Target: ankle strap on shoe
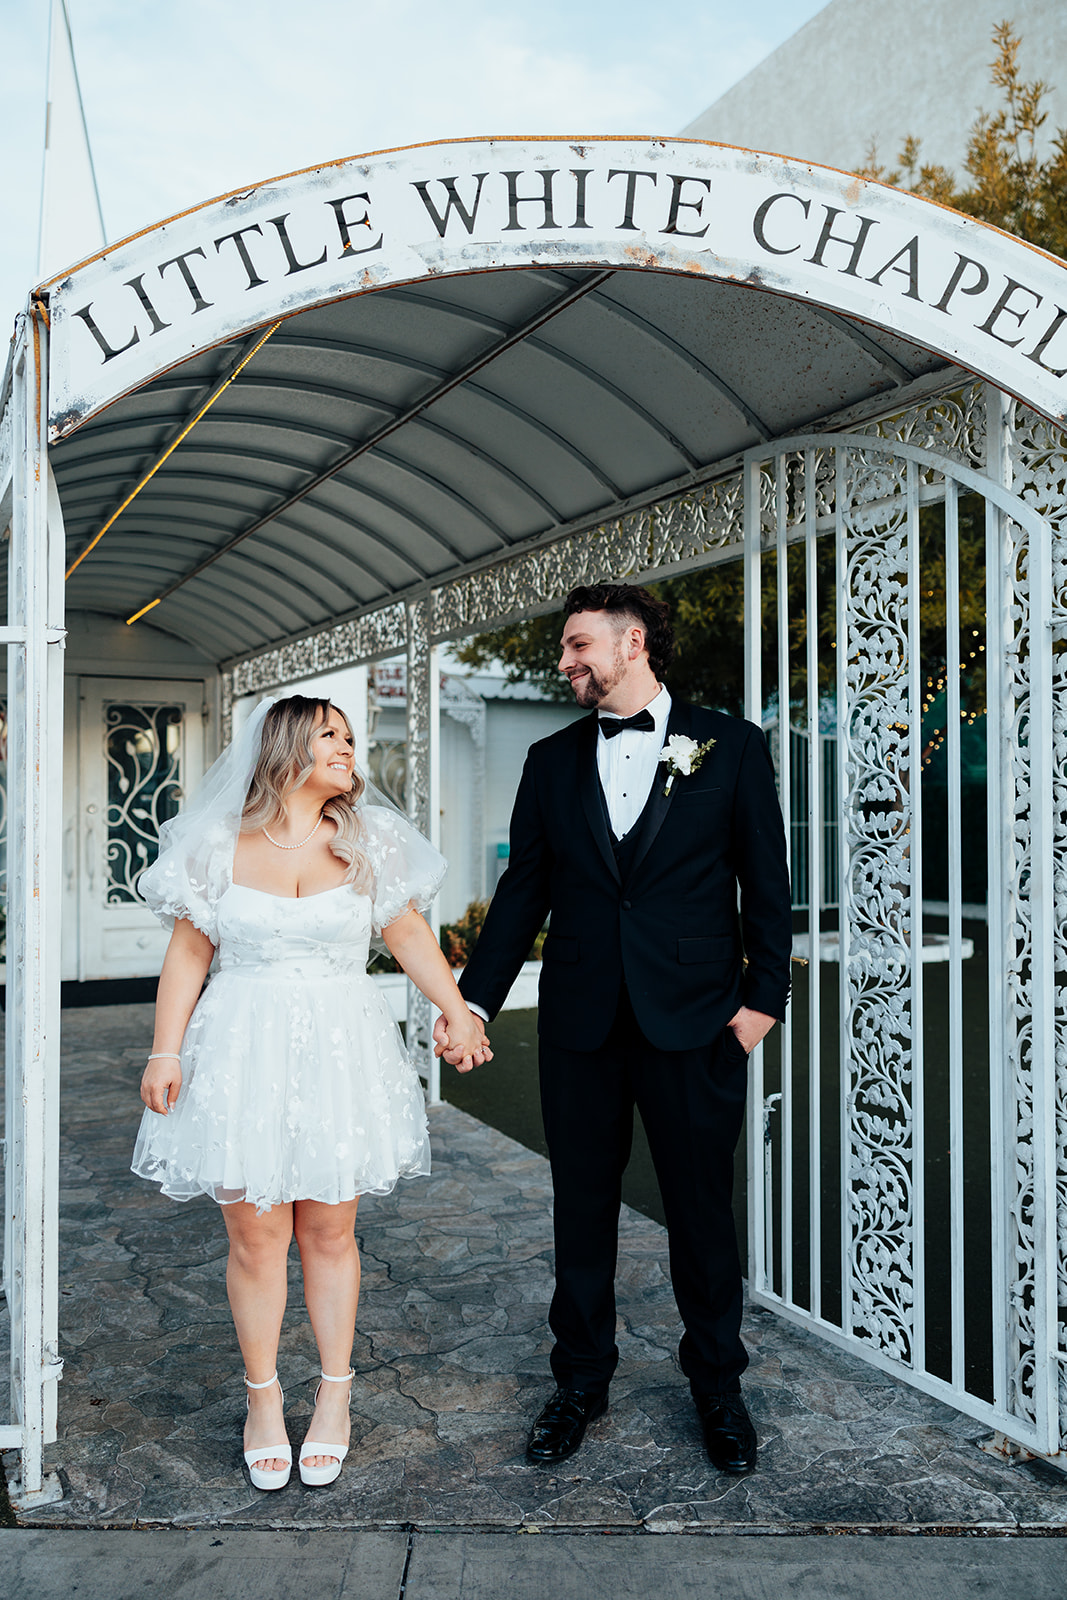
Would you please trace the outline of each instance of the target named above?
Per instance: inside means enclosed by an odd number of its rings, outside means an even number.
[[[342,1376],[334,1376],[321,1371],[320,1376],[322,1381],[341,1383],[350,1381],[354,1376],[354,1369],[350,1368],[348,1372]]]
[[[245,1374],[244,1381],[247,1388],[254,1390],[262,1390],[268,1388],[278,1380],[277,1369],[270,1379],[263,1383],[252,1383]]]

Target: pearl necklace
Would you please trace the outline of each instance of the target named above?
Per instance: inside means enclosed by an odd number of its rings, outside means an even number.
[[[262,831],[264,835],[275,847],[285,850],[296,850],[307,844],[317,831],[324,819],[321,813],[319,818],[312,830],[305,838],[296,844],[289,845],[280,843],[263,827]]]

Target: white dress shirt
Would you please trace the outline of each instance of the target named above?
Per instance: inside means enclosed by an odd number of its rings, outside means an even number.
[[[665,687],[646,707],[655,722],[655,729],[648,731],[625,728],[610,739],[597,735],[597,765],[612,830],[617,839],[623,838],[635,824],[647,801],[659,767],[658,759],[663,747],[672,699]],[[599,712],[600,719],[611,718],[611,713]]]

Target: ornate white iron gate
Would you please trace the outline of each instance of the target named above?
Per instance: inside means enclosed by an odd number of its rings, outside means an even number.
[[[755,1059],[750,1136],[750,1279],[754,1299],[949,1402],[1030,1451],[1057,1456],[1067,1415],[1063,1306],[1067,1301],[1067,1035],[1067,714],[1061,697],[1067,664],[1067,532],[1041,513],[1063,517],[1063,442],[1039,419],[990,388],[978,412],[945,403],[936,437],[874,430],[780,441],[745,458],[747,713],[756,720],[771,700],[809,735],[819,727],[820,699],[837,698],[840,908],[820,910],[822,818],[817,770],[808,771],[808,933],[797,945],[814,959],[795,969],[793,1015],[780,1040]],[[987,730],[988,979],[965,957],[963,873],[971,867],[961,832],[961,734],[984,720]],[[937,856],[947,855],[947,916],[937,965],[924,963],[923,852],[933,813],[923,774],[935,750],[948,771]],[[975,515],[984,519],[985,627],[960,635],[961,522],[973,532]],[[962,662],[986,655],[985,718],[961,700]],[[930,655],[938,659],[942,726],[923,729],[933,693]],[[789,795],[792,739],[778,741],[780,789]],[[807,738],[808,762],[817,761],[818,738]],[[778,681],[761,682],[769,658]]]

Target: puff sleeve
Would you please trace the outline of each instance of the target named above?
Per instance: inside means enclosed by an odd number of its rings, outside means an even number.
[[[373,873],[372,906],[372,930],[376,937],[392,922],[412,909],[425,914],[436,897],[447,870],[445,858],[399,813],[385,807],[368,805],[360,811],[364,834],[362,843]]]
[[[217,904],[228,884],[232,865],[233,839],[230,828],[218,827],[205,834],[194,851],[185,852],[168,846],[166,823],[161,830],[161,847],[157,859],[139,878],[138,889],[149,908],[169,932],[179,918],[190,921],[217,946],[219,938],[217,924]]]

